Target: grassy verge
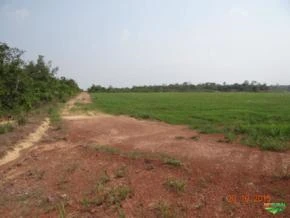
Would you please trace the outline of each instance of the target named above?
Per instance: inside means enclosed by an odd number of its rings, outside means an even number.
[[[290,149],[290,115],[289,111],[290,105],[290,93],[97,93],[92,95],[93,103],[85,105],[78,105],[78,109],[89,110],[100,110],[108,113],[117,114],[126,114],[138,118],[160,120],[172,124],[184,124],[203,133],[224,133],[228,142],[237,141],[250,146],[260,147],[261,149],[278,151]]]

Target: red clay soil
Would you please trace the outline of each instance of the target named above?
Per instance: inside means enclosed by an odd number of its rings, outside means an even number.
[[[129,217],[273,217],[263,206],[264,201],[288,203],[286,210],[274,217],[290,217],[290,152],[281,153],[267,152],[237,144],[231,144],[220,142],[223,137],[219,135],[206,135],[200,134],[183,126],[174,126],[159,122],[138,120],[124,116],[114,116],[103,114],[92,116],[65,116],[61,130],[55,130],[51,128],[44,139],[28,150],[18,159],[0,167],[0,217],[57,217],[65,211],[67,217],[122,217],[122,213]],[[142,155],[138,158],[133,158],[128,154],[133,151],[140,151],[151,154],[163,153],[182,161],[182,166],[176,167],[164,163],[163,159],[148,155]],[[185,183],[184,190],[176,191],[166,185],[167,179],[176,179]],[[107,145],[118,148],[121,152],[108,149],[103,152],[95,150],[93,145]],[[127,187],[127,192],[119,195],[114,192],[119,187]]]

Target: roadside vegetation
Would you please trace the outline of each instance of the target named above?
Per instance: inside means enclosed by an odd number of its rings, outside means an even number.
[[[49,116],[50,122],[56,131],[57,130],[61,129],[61,117],[60,113],[61,109],[61,105],[60,103],[58,104],[54,107],[50,107],[48,110],[48,114]]]
[[[76,94],[80,90],[77,84],[74,80],[63,77],[57,77],[58,68],[53,68],[51,62],[46,63],[43,56],[39,56],[35,63],[34,61],[25,62],[22,56],[24,52],[17,48],[11,48],[6,44],[0,42],[0,118],[9,117],[15,119],[20,126],[26,123],[25,117],[27,112],[33,109],[41,107],[50,102],[64,102],[71,96]]]
[[[171,124],[185,124],[194,129],[198,130],[202,133],[224,133],[226,142],[239,142],[251,146],[260,147],[261,149],[279,151],[289,149],[290,133],[290,115],[289,111],[290,105],[290,93],[284,93],[207,93],[203,92],[195,93],[180,93],[173,92],[169,93],[92,93],[93,104],[84,105],[84,110],[100,110],[108,113],[117,114],[126,114],[137,118],[161,120]]]

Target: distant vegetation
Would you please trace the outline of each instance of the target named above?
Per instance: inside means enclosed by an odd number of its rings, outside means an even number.
[[[43,56],[39,56],[36,62],[31,61],[27,63],[21,58],[24,52],[16,48],[12,48],[4,43],[0,43],[0,117],[6,115],[17,114],[31,110],[33,108],[55,100],[58,101],[65,101],[68,97],[73,95],[80,90],[77,84],[74,80],[63,77],[59,78],[56,75],[58,68],[52,68],[51,62],[46,63]]]
[[[195,85],[185,82],[181,84],[158,85],[144,86],[134,86],[131,88],[118,88],[110,87],[106,88],[99,85],[93,85],[87,90],[90,92],[188,92],[205,91],[209,91],[214,92],[212,91],[227,92],[256,92],[279,91],[290,91],[290,86],[284,86],[280,85],[270,86],[266,84],[262,84],[255,81],[249,82],[250,81],[245,81],[241,84],[236,83],[232,84],[228,84],[224,83],[223,84],[211,83],[204,83]]]
[[[290,115],[289,111],[290,105],[290,93],[216,93],[201,92],[185,93],[170,92],[172,93],[98,93],[92,94],[93,103],[88,105],[83,105],[83,109],[88,110],[99,110],[114,114],[126,114],[137,118],[161,120],[173,124],[185,124],[194,129],[198,130],[202,133],[223,133],[225,136],[224,142],[231,142],[235,141],[252,146],[257,146],[263,149],[270,150],[283,150],[289,148],[290,134]]]

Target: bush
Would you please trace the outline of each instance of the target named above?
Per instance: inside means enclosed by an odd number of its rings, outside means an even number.
[[[12,113],[21,115],[17,121],[19,125],[23,125],[26,121],[24,116],[21,113],[28,111],[35,107],[40,106],[46,103],[54,100],[63,101],[76,93],[80,90],[78,86],[74,80],[63,77],[59,78],[55,76],[59,68],[51,68],[51,62],[46,63],[43,56],[39,56],[36,62],[31,61],[27,63],[21,58],[24,52],[16,48],[12,48],[4,43],[0,43],[0,110],[1,114],[8,114]]]

